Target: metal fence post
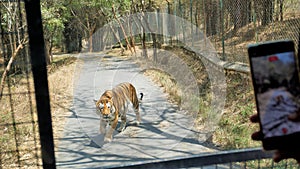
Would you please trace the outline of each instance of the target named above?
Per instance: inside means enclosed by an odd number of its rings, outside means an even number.
[[[224,7],[223,0],[220,0],[220,5],[221,21],[221,28],[222,44],[222,58],[225,62],[226,61],[225,50],[225,44],[224,29]]]
[[[51,118],[49,93],[47,75],[45,52],[44,50],[45,48],[42,25],[40,4],[40,0],[25,0],[26,19],[27,19],[29,39],[30,50],[32,70],[34,80],[34,84],[36,100],[38,116],[38,120],[40,136],[43,166],[45,169],[50,168],[56,168],[55,163],[54,147],[52,125]]]

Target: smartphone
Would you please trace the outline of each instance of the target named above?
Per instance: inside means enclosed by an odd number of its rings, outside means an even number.
[[[280,41],[270,41],[258,44],[250,44],[248,47],[248,51],[252,81],[254,89],[257,111],[259,116],[260,130],[264,136],[262,142],[264,150],[283,149],[291,149],[299,146],[300,140],[300,122],[293,122],[288,119],[289,114],[294,113],[300,109],[299,98],[300,100],[299,83],[299,71],[295,51],[294,43],[290,40],[282,40]]]

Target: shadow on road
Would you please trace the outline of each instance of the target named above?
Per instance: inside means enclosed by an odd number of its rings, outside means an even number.
[[[80,72],[76,75],[78,78],[77,82],[74,86],[74,96],[73,107],[69,110],[73,113],[67,120],[63,136],[59,141],[58,149],[56,153],[57,164],[58,168],[97,168],[129,164],[134,162],[157,159],[162,159],[187,156],[214,151],[214,150],[203,145],[203,141],[198,138],[207,133],[197,132],[194,128],[194,119],[185,112],[178,110],[177,106],[170,103],[161,89],[155,85],[144,76],[135,64],[129,61],[114,57],[108,57],[104,55],[94,55],[83,59],[84,63]],[[127,114],[128,124],[125,130],[120,133],[115,131],[112,142],[104,144],[103,140],[104,136],[99,133],[99,116],[96,112],[93,100],[98,98],[104,90],[111,88],[113,84],[117,84],[126,80],[132,83],[138,91],[142,91],[145,95],[143,101],[140,105],[140,112],[142,119],[142,124],[138,126],[132,125],[135,118],[135,114],[130,108]],[[104,56],[105,61],[101,60]]]

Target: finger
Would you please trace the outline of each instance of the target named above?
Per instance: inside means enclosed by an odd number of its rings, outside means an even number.
[[[279,162],[284,159],[285,159],[285,154],[284,156],[285,153],[279,151],[275,151],[273,157],[273,161],[277,163],[278,162]]]
[[[261,131],[257,131],[259,132],[254,132],[251,136],[252,139],[254,140],[259,141],[263,139],[263,135]]]
[[[259,122],[259,118],[257,114],[255,114],[256,115],[252,115],[250,118],[250,121],[254,123],[258,123]]]
[[[289,120],[290,120],[295,122],[300,121],[300,113],[298,112],[296,113],[291,114],[288,116]]]
[[[290,150],[290,152],[279,150],[278,150],[274,152],[273,158],[274,162],[280,162],[282,160],[292,158],[294,157],[294,155]]]
[[[278,150],[274,152],[273,158],[274,162],[279,162],[284,159],[288,159],[291,158],[295,159],[300,165],[300,152],[298,151],[291,151],[293,150],[287,151]]]

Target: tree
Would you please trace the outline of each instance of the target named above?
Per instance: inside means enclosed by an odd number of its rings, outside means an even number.
[[[123,26],[123,25],[120,20],[117,16],[114,5],[113,4],[112,9],[113,15],[114,17],[117,21],[121,29],[126,43],[127,49],[128,49],[132,52],[130,53],[133,53],[131,45],[129,42],[127,34]]]
[[[54,46],[61,46],[63,38],[63,31],[65,27],[64,22],[66,22],[67,16],[68,16],[67,9],[63,4],[62,1],[57,0],[54,0],[50,1],[43,1],[41,4],[41,10],[43,18],[43,24],[44,36],[46,48],[47,62],[50,63],[53,59],[53,53],[52,51]]]
[[[251,1],[247,0],[225,0],[224,3],[224,5],[230,16],[230,19],[232,19],[234,28],[234,30],[241,28],[247,24],[250,23],[251,19]]]
[[[21,5],[20,2],[6,1],[8,2],[0,3],[0,21],[1,19],[0,31],[2,32],[0,42],[3,47],[5,51],[4,60],[4,65],[7,65],[12,56],[15,52],[19,45],[24,41],[25,37],[25,31],[26,25],[24,20],[25,20],[23,11],[20,11],[19,9]],[[13,73],[25,71],[23,70],[28,69],[23,65],[15,64],[17,65],[12,65],[11,69],[13,70]],[[14,61],[18,61],[18,59],[22,59],[23,58],[19,57],[20,53],[17,53],[19,54],[15,57]]]
[[[267,25],[267,24],[272,22],[273,20],[274,4],[274,0],[264,0],[262,6],[263,4],[263,12],[262,25]]]
[[[68,5],[68,10],[71,16],[67,19],[70,20],[64,24],[67,25],[66,30],[70,31],[68,36],[74,36],[73,33],[76,34],[80,33],[80,37],[81,37],[88,42],[88,48],[89,52],[98,51],[103,49],[106,41],[105,37],[109,35],[101,35],[97,36],[97,39],[94,35],[99,28],[101,28],[106,24],[114,20],[112,19],[118,18],[128,12],[130,7],[130,1],[128,0],[122,1],[124,0],[114,0],[110,1],[104,0],[85,0],[81,1],[71,1]],[[117,30],[113,30],[113,36],[117,35]],[[115,11],[111,10],[113,5],[115,10]],[[71,28],[76,31],[68,30]],[[114,17],[114,11],[116,16]],[[70,38],[65,38],[68,39]]]
[[[261,25],[266,25],[272,22],[273,21],[273,17],[275,5],[275,0],[256,0],[258,1],[253,1],[254,5],[254,9],[258,19],[261,23]],[[279,3],[280,5],[281,11],[283,7],[283,0]]]
[[[23,46],[29,42],[25,39],[18,45],[18,46],[15,50],[11,57],[10,56],[9,62],[8,62],[4,71],[2,74],[0,84],[0,100],[2,99],[3,91],[5,83],[6,77],[7,79],[8,74],[11,69],[12,65],[16,58],[19,54],[19,52],[25,47]]]
[[[218,3],[214,0],[210,0],[207,2],[206,0],[205,7],[205,11],[206,31],[206,35],[210,36],[213,35],[217,34],[217,26],[219,22],[218,13]]]
[[[71,25],[78,28],[75,29],[77,30],[81,30],[84,35],[87,40],[88,38],[88,46],[89,52],[93,52],[94,47],[96,46],[93,46],[93,35],[99,27],[104,25],[104,16],[100,13],[98,11],[101,7],[101,3],[95,0],[91,1],[72,1],[69,5],[69,11],[72,17],[71,16],[72,24],[68,23],[69,27]]]
[[[0,41],[3,51],[4,64],[5,68],[3,72],[0,77],[1,77],[0,86],[0,100],[1,100],[4,87],[9,75],[12,73],[19,73],[27,70],[27,65],[16,64],[12,64],[14,63],[21,60],[25,58],[19,56],[24,56],[24,46],[26,46],[28,42],[26,37],[24,34],[26,25],[23,24],[25,19],[24,14],[20,10],[20,2],[8,1],[4,3],[0,3],[0,18],[1,22],[0,27],[1,36]]]

